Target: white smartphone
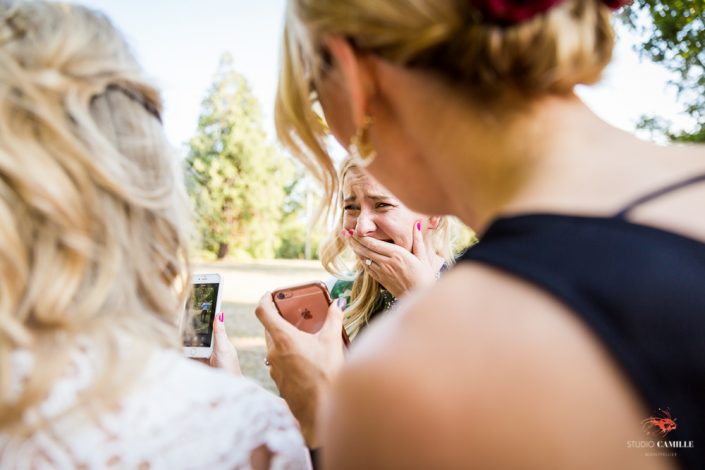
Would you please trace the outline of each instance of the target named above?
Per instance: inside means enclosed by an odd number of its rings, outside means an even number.
[[[221,311],[221,295],[222,279],[219,274],[212,273],[210,274],[195,274],[192,278],[192,292],[186,306],[186,320],[184,325],[183,344],[185,356],[199,358],[210,358],[213,348],[213,322],[216,314]]]

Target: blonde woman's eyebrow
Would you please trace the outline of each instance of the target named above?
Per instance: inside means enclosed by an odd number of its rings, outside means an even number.
[[[392,196],[385,195],[369,194],[364,196],[364,199],[370,199],[374,201],[387,200],[393,200]],[[351,195],[345,198],[344,199],[344,203],[349,203],[354,202],[358,199],[355,195]]]
[[[375,201],[384,200],[390,200],[394,198],[390,197],[392,196],[386,195],[369,194],[364,197]]]

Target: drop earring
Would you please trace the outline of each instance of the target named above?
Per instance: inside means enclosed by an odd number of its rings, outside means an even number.
[[[350,141],[349,149],[348,149],[351,156],[358,166],[363,168],[368,166],[373,162],[377,155],[375,150],[370,141],[369,134],[369,130],[372,124],[372,119],[368,114],[364,118],[362,123],[353,136]]]

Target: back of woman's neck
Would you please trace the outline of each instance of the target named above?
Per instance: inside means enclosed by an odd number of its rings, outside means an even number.
[[[447,158],[442,184],[450,193],[448,198],[456,204],[453,210],[464,222],[479,231],[507,207],[523,201],[526,187],[543,178],[547,163],[573,153],[578,149],[587,147],[590,139],[583,140],[587,133],[600,133],[589,129],[599,127],[603,124],[574,96],[546,97],[531,103],[523,103],[515,107],[497,111],[478,109],[478,105],[471,103],[463,108],[456,106],[453,122],[447,124],[448,128],[453,127],[455,132],[446,132],[445,151],[436,152]]]
[[[546,130],[544,134],[537,136],[538,142],[524,181],[511,196],[501,204],[493,207],[483,222],[483,226],[496,217],[503,215],[543,212],[598,216],[609,216],[615,214],[631,201],[653,190],[694,173],[705,170],[705,162],[693,157],[687,149],[660,146],[638,139],[632,134],[614,127],[604,122],[578,100],[576,106],[570,103],[551,103],[541,109],[535,118]]]

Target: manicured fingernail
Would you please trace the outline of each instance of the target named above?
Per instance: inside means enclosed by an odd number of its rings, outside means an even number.
[[[353,230],[348,229],[350,230],[348,230],[349,235],[353,236],[351,235],[353,235]]]
[[[417,230],[420,231],[421,231],[421,222],[417,222]]]
[[[341,230],[339,233],[339,235],[344,237],[346,233],[346,231],[345,230]]]
[[[342,310],[344,310],[347,304],[347,300],[345,298],[341,297],[339,297],[336,301],[338,307]]]
[[[224,323],[224,312],[221,312],[218,316],[218,318],[219,322]]]

